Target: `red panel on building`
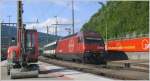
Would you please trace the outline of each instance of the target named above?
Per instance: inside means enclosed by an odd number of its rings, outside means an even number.
[[[138,38],[128,39],[116,40],[112,40],[107,42],[107,50],[121,51],[128,52],[148,52],[150,47],[150,42],[149,41],[150,39],[145,37],[146,38]]]

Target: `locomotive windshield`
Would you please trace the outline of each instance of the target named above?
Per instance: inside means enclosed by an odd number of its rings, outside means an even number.
[[[97,44],[104,45],[103,39],[99,38],[91,38],[87,37],[89,38],[85,38],[85,43],[90,44]]]

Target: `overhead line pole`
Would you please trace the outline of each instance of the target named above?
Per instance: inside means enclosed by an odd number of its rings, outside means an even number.
[[[50,27],[46,26],[47,30],[47,44],[49,39],[48,37],[49,33],[49,28]]]
[[[9,29],[8,35],[10,36],[10,28],[11,30],[10,25],[10,20],[12,16],[10,14],[8,17],[9,24],[8,31]],[[10,43],[9,41],[9,45],[10,47]],[[11,37],[9,37],[9,38],[10,38]]]
[[[57,34],[58,32],[56,32],[57,31],[58,25],[72,25],[72,24],[51,24],[51,25],[57,25],[57,28],[55,28],[55,34]],[[55,27],[56,27],[56,26]]]
[[[8,16],[9,22],[10,24],[10,20],[12,16],[10,15]],[[9,26],[10,26],[10,25],[9,24]]]
[[[106,30],[106,34],[105,32],[106,35],[105,45],[106,43],[105,47],[106,51],[107,49],[107,21],[105,20]],[[105,7],[105,6],[102,2],[97,2],[101,5],[103,6],[101,7]],[[106,10],[104,13],[106,13],[106,20],[107,18],[107,7]]]
[[[55,16],[56,20],[56,25],[55,30],[55,34],[57,37],[57,27],[58,21],[57,16]]]
[[[72,0],[72,34],[74,34],[74,0]]]

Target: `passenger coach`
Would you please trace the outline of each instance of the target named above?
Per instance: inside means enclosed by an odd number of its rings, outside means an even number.
[[[57,41],[55,41],[53,42],[48,44],[44,46],[44,52],[43,50],[44,56],[52,57],[55,57],[57,55],[55,53]]]

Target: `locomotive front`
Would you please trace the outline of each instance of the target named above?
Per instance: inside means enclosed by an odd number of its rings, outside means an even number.
[[[84,60],[85,62],[98,64],[103,63],[105,63],[104,58],[105,52],[106,54],[105,50],[105,46],[103,38],[97,33],[95,32],[83,32],[84,44],[84,56],[83,54]]]

